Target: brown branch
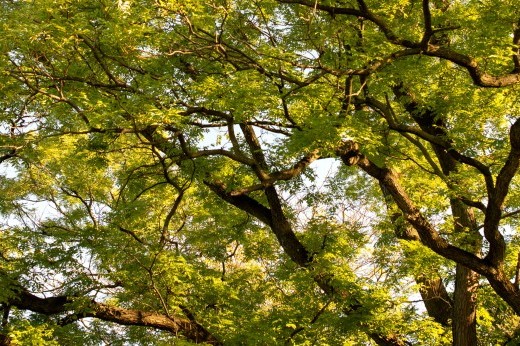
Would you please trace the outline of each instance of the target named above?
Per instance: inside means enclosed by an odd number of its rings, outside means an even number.
[[[422,243],[443,257],[454,261],[486,277],[496,293],[510,305],[517,315],[520,315],[520,292],[509,279],[509,277],[504,273],[503,268],[495,266],[486,259],[481,259],[474,254],[449,244],[446,240],[441,237],[435,229],[412,202],[400,184],[397,177],[394,172],[387,168],[378,167],[359,151],[359,144],[348,140],[341,149],[336,150],[338,155],[346,165],[350,166],[355,165],[359,167],[386,187],[390,193],[394,201],[402,212],[405,218],[418,232]]]
[[[188,107],[188,105],[186,110],[179,113],[180,115],[184,116],[188,116],[194,114],[201,114],[228,120],[230,120],[233,118],[228,113],[203,107]]]
[[[419,48],[406,48],[408,49],[399,50],[392,53],[386,56],[380,58],[374,61],[365,68],[355,69],[342,69],[340,70],[327,67],[322,65],[318,66],[310,65],[303,65],[302,68],[309,68],[314,69],[321,70],[325,73],[331,74],[335,76],[367,76],[389,65],[393,62],[403,57],[418,55],[422,53],[422,50]],[[361,89],[365,89],[364,88],[363,82]]]
[[[502,76],[493,76],[482,71],[476,60],[470,56],[459,53],[451,49],[430,44],[426,44],[436,31],[431,28],[431,22],[429,8],[426,10],[427,0],[423,0],[423,12],[425,24],[425,33],[421,42],[414,42],[397,36],[387,24],[383,18],[373,13],[363,1],[358,1],[360,9],[323,5],[318,3],[318,1],[302,0],[278,0],[279,3],[292,4],[297,4],[329,13],[331,15],[347,15],[365,19],[376,25],[383,33],[388,41],[396,45],[412,49],[420,48],[417,52],[413,49],[413,54],[423,54],[439,58],[450,61],[466,69],[475,84],[482,87],[491,87],[495,88],[513,85],[520,82],[520,60],[519,56],[520,48],[514,48],[515,55],[513,57],[515,65],[513,72]],[[516,29],[514,33],[513,41],[517,47],[520,40],[520,29]]]
[[[428,49],[423,53],[426,55],[435,57],[450,61],[466,69],[473,81],[478,86],[496,88],[508,86],[516,84],[520,82],[520,72],[515,71],[511,73],[501,76],[492,76],[482,71],[475,59],[469,56],[455,52],[451,49],[437,46],[429,45]]]
[[[204,180],[204,184],[210,188],[215,194],[225,201],[236,207],[257,218],[266,225],[271,226],[271,211],[267,207],[260,203],[256,200],[250,197],[243,194],[235,194],[226,191],[227,187],[224,183],[217,181],[211,182],[207,180]]]
[[[502,214],[502,209],[503,203],[509,191],[509,187],[512,179],[515,175],[520,165],[520,118],[511,126],[510,133],[510,139],[511,149],[506,162],[499,173],[496,179],[496,188],[490,193],[484,223],[484,234],[489,243],[490,248],[486,259],[496,266],[500,266],[504,262],[506,244],[503,236],[498,229]]]
[[[520,209],[517,209],[517,210],[503,214],[501,218],[503,219],[515,216],[516,215],[520,214]]]
[[[452,245],[442,238],[431,224],[413,203],[399,182],[397,175],[391,170],[387,168],[380,168],[359,151],[359,146],[356,142],[346,141],[343,147],[338,149],[337,153],[345,164],[349,166],[356,165],[371,176],[378,180],[386,188],[396,204],[403,213],[404,218],[418,231],[422,243],[443,257],[453,260],[466,266],[484,275],[488,276],[495,272],[490,266],[473,254]]]
[[[415,278],[416,282],[420,285],[419,290],[420,293],[429,316],[433,317],[435,321],[445,326],[449,326],[449,320],[452,316],[453,301],[449,295],[440,277],[433,278],[429,278],[422,275]]]
[[[292,4],[299,4],[311,8],[326,12],[331,15],[347,15],[365,19],[373,23],[382,31],[385,36],[391,43],[410,48],[418,48],[420,44],[399,37],[393,32],[383,19],[370,11],[364,1],[358,1],[359,9],[343,7],[338,7],[319,4],[318,1],[300,0],[278,0],[279,3]]]
[[[35,295],[20,287],[16,293],[16,296],[9,301],[10,305],[22,310],[26,310],[46,315],[54,315],[70,312],[74,313],[60,323],[67,324],[79,319],[87,317],[92,317],[122,325],[130,325],[148,327],[166,331],[176,335],[179,334],[196,343],[205,342],[214,345],[221,345],[221,342],[201,325],[194,321],[180,317],[174,316],[169,317],[158,313],[139,310],[128,309],[92,301],[82,307],[76,306],[74,297],[68,296],[61,296],[42,298]]]
[[[431,278],[423,274],[414,275],[415,282],[420,285],[419,290],[429,316],[434,318],[436,322],[448,327],[448,321],[452,314],[453,301],[449,296],[441,279],[438,277]],[[395,204],[386,186],[380,182],[379,185],[384,197],[391,220],[394,227],[394,232],[398,238],[410,241],[420,241],[420,237],[417,231],[409,223],[399,221],[403,214],[393,208]]]
[[[313,324],[318,320],[321,315],[325,312],[328,307],[332,302],[332,300],[328,300],[318,311],[314,316],[309,323],[312,325]],[[300,326],[301,327],[296,328],[290,335],[286,341],[286,345],[290,344],[292,339],[300,332],[304,330],[305,330],[305,328]]]
[[[119,226],[118,229],[124,233],[128,234],[134,239],[138,242],[142,244],[146,245],[147,243],[138,237],[136,233],[121,226]]]
[[[244,164],[250,166],[254,165],[254,161],[238,153],[234,152],[221,148],[217,149],[210,149],[194,151],[184,151],[184,152],[188,158],[195,158],[200,157],[213,156],[218,155],[227,157],[233,160]]]
[[[93,54],[95,59],[101,67],[109,79],[117,86],[123,88],[130,88],[126,83],[115,77],[106,64],[102,58],[103,52],[91,42],[91,40],[82,34],[78,34],[78,38],[82,40],[83,43],[91,50]]]
[[[252,165],[255,172],[261,181],[263,181],[269,178],[268,173],[268,165],[265,157],[263,153],[262,148],[252,126],[245,124],[240,124],[241,129],[252,156],[254,160],[254,165]]]
[[[263,205],[256,200],[244,194],[238,194],[234,191],[230,192],[226,191],[226,186],[221,182],[214,182],[204,181],[205,184],[223,200],[257,218],[270,227],[284,251],[294,263],[303,268],[311,268],[312,256],[298,239],[292,228],[291,224],[284,214],[281,202],[277,192],[273,185],[268,185],[263,188],[269,204],[269,208]],[[333,276],[329,273],[315,273],[312,274],[314,280],[324,293],[330,296],[334,295],[336,291],[329,281]],[[398,346],[407,345],[397,335],[384,335],[376,333],[368,333],[379,345],[392,346]],[[358,309],[363,306],[352,296],[354,302],[344,312],[349,313]],[[344,298],[351,296],[350,292],[342,291],[337,294]]]
[[[454,148],[444,132],[440,131],[440,128],[434,124],[424,124],[423,127],[431,127],[435,131],[430,131],[414,126],[398,124],[394,118],[392,108],[370,96],[365,99],[356,101],[366,104],[383,116],[387,122],[390,129],[400,132],[413,134],[427,141],[432,144],[442,148],[457,161],[466,164],[475,168],[482,174],[485,180],[488,190],[494,189],[494,185],[491,173],[488,167],[477,160],[468,156],[462,154]],[[410,114],[415,114],[418,109],[418,105],[411,100],[405,105]],[[398,97],[405,95],[402,91],[397,91],[400,87],[394,87],[394,91]],[[421,116],[419,115],[413,117],[416,121],[420,122]],[[414,95],[406,94],[409,98]]]
[[[427,48],[428,43],[430,40],[434,32],[433,29],[432,25],[432,21],[430,9],[430,4],[429,0],[423,0],[422,2],[422,6],[424,22],[424,32],[423,37],[421,41],[421,46],[425,47],[426,46]]]
[[[266,187],[265,192],[271,211],[271,227],[277,238],[280,244],[289,257],[296,263],[302,267],[307,267],[312,260],[312,256],[298,239],[284,213],[282,207],[281,202],[275,187],[273,185]],[[331,285],[327,284],[327,288]]]
[[[173,127],[166,127],[167,130],[176,133],[184,158],[192,159],[194,158],[218,155],[224,156],[249,166],[256,164],[253,160],[236,151],[231,151],[221,148],[192,151],[188,146],[188,144],[184,138],[183,134]],[[171,153],[175,146],[169,139],[157,132],[157,126],[150,126],[148,128],[138,131],[147,141],[153,145],[163,153]],[[173,155],[169,154],[170,158]]]
[[[270,180],[276,181],[281,180],[288,180],[298,175],[304,171],[309,165],[321,157],[319,150],[315,149],[306,155],[296,163],[289,169],[284,170],[276,172],[270,174]]]
[[[514,286],[518,289],[519,289],[520,279],[520,253],[519,251],[517,258],[517,262],[515,272],[515,277]]]
[[[6,154],[1,156],[0,159],[0,163],[2,163],[7,160],[13,158],[17,156],[16,149],[12,149]]]

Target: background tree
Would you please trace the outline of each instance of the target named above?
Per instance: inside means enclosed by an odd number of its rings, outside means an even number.
[[[1,339],[3,344],[162,344],[181,343],[236,344],[293,344],[464,345],[517,343],[520,312],[518,226],[520,206],[517,172],[520,161],[520,14],[515,1],[309,1],[305,0],[123,1],[87,0],[77,1],[2,1],[0,21],[4,34],[0,40],[1,173],[0,296],[3,312]]]

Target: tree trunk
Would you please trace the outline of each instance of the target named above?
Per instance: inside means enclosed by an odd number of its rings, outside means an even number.
[[[453,341],[453,346],[470,346],[477,345],[476,322],[476,304],[477,292],[479,285],[479,274],[457,263],[456,272],[453,313],[453,321],[452,325]]]

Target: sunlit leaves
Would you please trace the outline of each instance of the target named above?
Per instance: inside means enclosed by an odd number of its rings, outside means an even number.
[[[474,209],[476,229],[459,231],[451,203],[464,197],[479,206],[488,199],[482,175],[476,168],[459,162],[447,173],[438,159],[436,141],[487,166],[494,180],[509,154],[508,130],[519,114],[518,87],[486,89],[473,86],[467,70],[446,59],[433,58],[427,54],[440,47],[473,57],[486,74],[508,74],[512,69],[512,34],[519,16],[514,1],[429,1],[433,36],[424,36],[425,17],[420,1],[365,1],[372,11],[356,17],[318,9],[319,4],[357,9],[363,2],[319,1],[312,7],[273,1],[36,1],[2,2],[0,50],[0,155],[6,168],[1,178],[0,275],[3,279],[0,300],[5,303],[16,294],[15,281],[42,295],[70,294],[77,310],[92,300],[195,320],[227,344],[360,344],[369,342],[367,333],[403,336],[403,340],[426,345],[450,344],[450,329],[427,317],[417,296],[419,276],[442,276],[449,292],[453,291],[453,264],[416,243],[400,239],[400,227],[408,226],[397,208],[386,200],[375,181],[355,168],[338,168],[337,151],[342,141],[353,140],[376,166],[393,169],[416,207],[452,245],[468,250],[480,233],[485,214]],[[14,312],[8,322],[12,339],[19,343],[110,344],[181,344],[185,341],[158,331],[113,326],[97,321],[58,327],[60,315],[46,319]],[[479,334],[485,342],[502,341],[517,328],[496,323],[511,319],[511,311],[484,286],[479,303]],[[275,184],[290,230],[310,254],[308,263],[295,264],[273,232],[275,215],[264,190]],[[504,209],[502,228],[509,244],[505,268],[508,278],[516,276],[519,181],[514,177]],[[445,133],[434,139],[424,135],[416,119],[422,111],[429,111]],[[303,172],[296,172],[311,151],[320,157]],[[233,197],[255,208],[256,214],[227,203]],[[367,106],[369,97],[381,103],[388,111]],[[211,182],[223,187],[222,196],[207,188]],[[414,100],[422,109],[410,112],[405,103]],[[399,98],[395,87],[403,86],[410,94]],[[414,55],[399,57],[391,54],[405,51]],[[240,129],[251,127],[256,138]]]

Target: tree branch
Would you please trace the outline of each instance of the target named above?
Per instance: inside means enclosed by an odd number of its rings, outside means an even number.
[[[518,58],[520,49],[515,49],[514,61],[515,67],[512,73],[507,74],[500,76],[493,76],[484,72],[479,66],[476,60],[470,56],[459,53],[449,48],[437,46],[432,44],[427,44],[430,38],[435,32],[431,27],[431,15],[429,9],[427,0],[423,0],[423,11],[425,30],[423,37],[422,42],[415,42],[399,37],[388,25],[381,17],[373,13],[363,1],[359,2],[360,9],[323,5],[318,3],[318,1],[300,0],[278,0],[279,3],[292,4],[297,4],[329,13],[331,15],[347,15],[363,18],[375,24],[383,33],[388,41],[396,45],[412,49],[419,48],[414,54],[423,54],[439,58],[450,61],[466,69],[476,86],[496,88],[513,85],[520,82],[520,58]],[[513,41],[517,46],[520,41],[520,36],[519,29],[515,30]]]
[[[22,288],[20,288],[15,297],[8,302],[13,306],[21,310],[27,310],[46,315],[53,315],[70,312],[74,313],[60,322],[64,325],[85,317],[92,317],[122,325],[129,325],[149,327],[166,331],[175,334],[179,334],[196,343],[205,342],[214,345],[221,345],[221,342],[201,325],[194,321],[180,317],[174,316],[169,317],[158,313],[138,310],[128,309],[92,301],[81,307],[77,307],[73,303],[75,298],[68,296],[61,296],[41,298],[29,292]]]
[[[211,182],[207,180],[204,180],[204,184],[207,186],[222,199],[227,202],[236,207],[257,218],[266,225],[271,226],[272,222],[271,211],[266,207],[254,199],[250,197],[243,194],[239,194],[231,192],[226,191],[227,188],[225,184],[219,181]]]
[[[421,242],[440,255],[463,265],[483,275],[488,276],[493,274],[494,270],[478,257],[471,253],[449,244],[446,240],[442,238],[436,230],[413,203],[400,184],[397,177],[393,171],[387,168],[381,168],[376,165],[360,152],[358,143],[350,141],[345,141],[343,147],[338,149],[338,154],[344,163],[349,166],[356,165],[371,176],[378,180],[388,191],[408,222],[418,231]]]
[[[501,266],[504,260],[506,244],[503,236],[498,229],[502,214],[502,205],[508,193],[510,184],[512,179],[515,175],[520,165],[520,118],[510,127],[510,141],[511,149],[506,162],[499,173],[496,179],[496,188],[489,194],[489,198],[484,223],[484,234],[490,245],[490,248],[486,259],[496,266]]]
[[[437,46],[429,45],[428,48],[424,53],[426,55],[439,58],[450,61],[466,69],[467,70],[475,85],[483,87],[499,88],[516,84],[520,82],[520,72],[516,72],[516,70],[512,73],[501,76],[492,76],[482,71],[475,59],[469,56],[455,52],[451,49]]]
[[[427,46],[434,32],[433,33],[432,21],[431,17],[430,4],[429,0],[422,0],[423,19],[424,23],[424,32],[423,37],[421,41],[421,46],[423,47]]]

